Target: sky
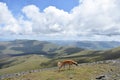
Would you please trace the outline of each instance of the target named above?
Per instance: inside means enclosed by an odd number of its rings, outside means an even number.
[[[45,40],[80,40],[99,41],[120,41],[120,1],[118,0],[0,0],[0,39],[26,39]]]

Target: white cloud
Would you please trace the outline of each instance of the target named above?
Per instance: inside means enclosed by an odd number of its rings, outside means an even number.
[[[61,25],[55,24],[53,26],[52,24],[49,28],[50,30],[54,32],[58,32],[62,30],[60,26]]]
[[[83,32],[84,30],[85,34],[92,35],[97,35],[99,33],[98,37],[99,36],[100,36],[101,33],[103,36],[103,33],[105,33],[104,35],[108,34],[120,33],[119,20],[120,22],[119,16],[120,18],[120,9],[119,11],[120,6],[116,3],[118,3],[117,0],[82,0],[80,3],[82,4],[76,7],[72,10],[72,15],[74,16],[73,21],[74,19],[73,24],[73,25],[77,26],[76,29],[76,31]]]
[[[0,30],[4,32],[4,31],[10,32],[17,34],[30,35],[28,34],[43,36],[50,38],[74,39],[78,39],[82,40],[83,39],[88,40],[86,39],[95,40],[100,40],[104,39],[109,40],[114,40],[115,37],[119,39],[120,35],[120,12],[120,4],[119,6],[120,1],[116,0],[80,0],[80,4],[72,9],[71,10],[69,13],[63,10],[57,9],[56,7],[52,6],[50,6],[41,11],[37,6],[33,5],[24,6],[22,10],[22,11],[25,15],[26,16],[21,15],[22,17],[23,18],[16,19],[12,14],[5,3],[0,3],[0,26]]]
[[[23,18],[19,19],[17,19],[13,16],[11,12],[8,8],[6,4],[7,3],[4,3],[0,2],[0,35],[13,35],[26,34],[30,33],[32,30],[31,29],[32,27],[30,22],[28,21],[23,20]]]
[[[33,27],[32,28],[34,33],[39,33],[39,34],[41,33],[46,34],[50,34],[54,33],[53,34],[57,32],[60,32],[65,29],[63,28],[66,27],[66,26],[69,21],[69,14],[66,12],[62,10],[60,10],[52,6],[49,7],[43,10],[45,11],[41,12],[40,12],[39,8],[37,6],[33,5],[28,5],[30,6],[25,6],[22,10],[24,14],[25,12],[25,16],[26,15],[28,19],[30,19],[31,22]]]
[[[7,33],[14,34],[18,34],[19,33],[21,29],[18,24],[18,21],[14,18],[12,14],[8,9],[7,5],[4,3],[0,3],[0,25],[1,29],[0,27],[1,33],[2,35],[2,33],[7,34]]]
[[[21,26],[21,30],[20,34],[27,35],[33,34],[32,29],[32,23],[30,21],[26,20],[23,19],[23,16],[21,16],[18,21],[19,21],[19,25]]]

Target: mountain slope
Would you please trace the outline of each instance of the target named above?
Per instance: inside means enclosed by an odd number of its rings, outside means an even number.
[[[61,46],[48,42],[44,41],[28,40],[14,40],[16,41],[0,42],[0,74],[2,74],[6,73],[22,71],[36,68],[41,68],[42,66],[40,65],[41,63],[47,61],[45,60],[49,60],[55,57],[70,55],[74,53],[82,51],[83,49],[75,47],[67,47],[67,46],[65,47]],[[28,65],[31,67],[27,68],[27,66]]]
[[[45,62],[49,60],[49,59],[43,56],[37,55],[33,54],[35,55],[28,55],[24,56],[12,57],[3,61],[0,62],[0,67],[1,65],[0,71],[0,75],[11,73],[19,72],[29,70],[41,68],[43,68],[39,65],[43,62]]]
[[[67,40],[69,41],[61,40],[62,41],[58,40],[53,40],[55,41],[48,41],[59,45],[66,46],[75,46],[81,48],[87,49],[98,50],[103,50],[115,48],[115,47],[119,47],[120,46],[120,42],[114,41],[71,41]]]
[[[119,80],[120,78],[119,74],[120,72],[119,65],[120,67],[120,62],[119,62],[120,60],[111,60],[109,61],[102,61],[94,63],[80,64],[80,65],[76,67],[77,66],[71,66],[73,67],[69,70],[67,66],[65,67],[67,68],[62,68],[60,72],[58,72],[58,68],[53,68],[41,69],[35,70],[32,72],[26,72],[28,73],[23,72],[26,74],[21,73],[17,73],[18,75],[15,74],[10,77],[12,78],[7,78],[3,80]]]
[[[112,49],[106,50],[88,50],[76,47],[70,46],[61,46],[48,42],[44,41],[28,40],[14,40],[16,41],[4,42],[0,42],[0,61],[0,74],[12,73],[15,72],[27,70],[40,68],[51,67],[56,66],[56,64],[59,60],[60,61],[68,59],[72,59],[78,62],[78,63],[82,63],[93,62],[103,60],[107,60],[120,58],[120,47]],[[26,67],[31,66],[28,68]],[[33,64],[35,65],[32,65]]]
[[[0,55],[7,54],[5,55],[14,56],[18,56],[32,54],[38,54],[42,55],[51,56],[59,54],[60,55],[64,54],[64,52],[69,53],[79,52],[80,51],[84,49],[73,47],[67,47],[67,46],[65,47],[54,44],[49,42],[43,41],[29,40],[14,40],[16,41],[1,42],[0,43]],[[68,51],[71,49],[72,49],[72,51]]]
[[[120,58],[120,47],[112,49],[103,51],[98,50],[100,51],[89,50],[85,50],[69,55],[56,58],[53,59],[45,63],[43,63],[40,65],[45,67],[47,64],[47,68],[48,67],[56,66],[56,64],[58,61],[62,61],[68,59],[72,59],[78,62],[79,63],[84,63],[93,62],[107,60],[116,59]]]

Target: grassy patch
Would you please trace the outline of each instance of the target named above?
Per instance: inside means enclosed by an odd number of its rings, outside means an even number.
[[[111,65],[105,64],[93,64],[95,65],[91,64],[92,65],[85,64],[87,65],[82,65],[78,67],[74,67],[71,69],[70,70],[66,69],[65,70],[63,69],[62,71],[58,72],[56,68],[56,70],[49,70],[40,72],[32,73],[22,76],[16,78],[12,78],[12,80],[23,80],[21,79],[25,80],[23,79],[27,80],[25,79],[36,80],[90,80],[94,79],[93,80],[95,79],[97,75],[100,75],[109,71],[111,70],[109,69],[114,69],[116,68]]]
[[[45,62],[49,60],[49,59],[43,56],[37,55],[31,55],[27,56],[22,56],[14,58],[12,59],[15,60],[13,63],[9,64],[9,67],[1,69],[0,70],[0,75],[5,74],[17,72],[29,70],[33,69],[37,69],[41,68],[40,64],[43,62]]]

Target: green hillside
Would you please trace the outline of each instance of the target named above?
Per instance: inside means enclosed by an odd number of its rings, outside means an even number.
[[[77,61],[79,63],[84,63],[93,62],[107,60],[117,59],[120,58],[120,47],[112,49],[109,50],[101,51],[86,50],[81,51],[70,55],[58,57],[59,58],[55,58],[45,63],[43,63],[40,65],[45,67],[47,64],[47,67],[51,67],[56,65],[56,62],[68,59],[72,59]]]
[[[14,41],[4,42],[0,42],[0,74],[10,73],[22,71],[27,70],[33,69],[42,68],[41,63],[45,62],[54,58],[55,57],[64,56],[72,54],[84,50],[84,49],[73,47],[68,46],[64,47],[54,44],[44,41],[28,40],[16,40]],[[27,67],[27,65],[29,66],[31,67]]]
[[[40,71],[26,74],[24,75],[14,77],[16,76],[12,77],[14,78],[7,78],[2,80],[119,80],[120,76],[116,74],[119,74],[120,70],[119,71],[119,66],[115,65],[116,64],[111,62],[109,63],[100,63],[90,64],[92,63],[86,64],[82,64],[77,67],[75,66],[71,66],[73,67],[69,70],[67,67],[67,65],[65,69],[63,67],[59,73],[57,67],[56,69],[52,69],[51,71],[51,69],[45,70]],[[96,79],[98,78],[102,77],[100,76],[104,76],[100,79]]]
[[[37,55],[29,55],[25,56],[13,57],[11,58],[0,62],[1,64],[4,63],[4,65],[2,65],[0,71],[0,75],[5,74],[19,72],[29,70],[43,68],[39,65],[43,62],[45,62],[49,60],[49,59],[43,56]]]
[[[59,45],[44,41],[30,40],[14,40],[16,41],[1,42],[0,43],[0,55],[4,55],[2,54],[6,55],[5,54],[9,56],[19,56],[31,54],[35,54],[44,55],[49,57],[53,56],[52,57],[60,54],[61,55],[65,53],[69,54],[70,52],[70,54],[73,53],[78,52],[82,50],[83,50],[83,49],[75,47],[70,46],[72,47],[67,46],[63,47],[64,46],[59,46]],[[68,51],[71,49],[72,49],[72,51]]]
[[[81,64],[82,63],[86,63],[100,61],[107,60],[116,59],[120,58],[120,47],[112,49],[106,50],[86,50],[84,49],[71,46],[61,46],[47,42],[43,41],[29,40],[15,40],[17,41],[5,42],[0,42],[0,75],[8,73],[11,73],[23,71],[35,69],[45,68],[57,66],[56,64],[59,60],[60,61],[68,59],[72,59],[76,61]]]

